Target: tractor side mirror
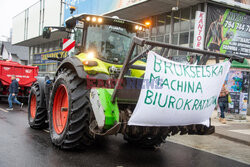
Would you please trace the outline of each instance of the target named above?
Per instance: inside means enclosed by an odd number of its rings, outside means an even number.
[[[44,27],[43,29],[43,33],[42,34],[43,38],[49,39],[51,35],[51,28],[47,27]]]

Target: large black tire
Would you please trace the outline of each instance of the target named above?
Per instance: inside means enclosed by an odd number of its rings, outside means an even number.
[[[51,139],[53,144],[63,149],[81,148],[92,145],[94,142],[94,137],[91,133],[89,127],[92,116],[92,110],[89,99],[89,95],[90,91],[86,88],[86,84],[85,80],[81,79],[77,76],[76,72],[70,69],[63,69],[59,74],[53,86],[50,102],[49,113],[49,123],[50,133]],[[62,132],[58,134],[54,126],[53,117],[53,112],[56,112],[55,110],[53,111],[53,105],[57,106],[54,101],[57,91],[60,87],[60,85],[64,87],[68,96],[67,122],[65,123],[65,127]],[[54,125],[57,126],[59,125]]]
[[[46,106],[40,106],[41,102],[44,99],[41,99],[40,90],[38,82],[37,82],[33,84],[30,90],[30,93],[28,99],[28,122],[31,128],[38,129],[43,129],[48,127],[48,123],[46,123],[47,117],[47,113]],[[32,117],[32,97],[35,98],[33,102],[33,107],[35,101],[35,115],[34,112]]]
[[[168,135],[168,128],[150,127],[131,126],[127,126],[127,127],[124,134],[124,139],[130,143],[144,148],[153,148],[157,147],[161,145],[161,143],[165,142],[165,140]]]

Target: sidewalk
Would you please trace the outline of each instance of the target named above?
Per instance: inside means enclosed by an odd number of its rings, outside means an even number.
[[[246,116],[246,120],[236,120],[228,119],[226,124],[224,124],[220,123],[218,118],[217,115],[217,111],[215,110],[212,115],[212,125],[216,126],[215,127],[215,131],[214,135],[219,137],[224,138],[250,146],[250,116]]]

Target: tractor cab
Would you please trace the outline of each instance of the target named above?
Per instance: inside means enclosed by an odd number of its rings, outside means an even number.
[[[134,37],[139,33],[143,33],[146,29],[146,26],[142,24],[113,17],[102,16],[83,14],[76,17],[72,17],[66,20],[66,28],[58,28],[59,30],[68,31],[70,39],[75,41],[75,48],[74,53],[69,53],[70,56],[75,55],[79,55],[80,53],[84,53],[103,61],[108,63],[115,64],[123,64],[125,58],[129,50],[132,39]],[[48,27],[45,27],[45,31],[44,38],[48,37]],[[135,48],[134,55],[135,55],[137,51]],[[56,28],[55,26],[50,28]]]

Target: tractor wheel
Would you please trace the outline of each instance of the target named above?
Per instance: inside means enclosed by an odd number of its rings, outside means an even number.
[[[165,140],[168,135],[168,128],[150,127],[131,126],[127,126],[127,127],[124,134],[124,139],[130,143],[145,148],[155,148],[160,146],[161,144],[161,143],[165,142]]]
[[[43,129],[48,127],[48,124],[46,123],[47,117],[47,112],[46,107],[41,107],[39,106],[41,102],[40,94],[39,85],[40,84],[36,83],[31,87],[30,92],[28,99],[28,121],[31,128],[38,129]]]
[[[89,98],[89,93],[90,91],[86,89],[86,84],[85,80],[79,78],[75,72],[69,69],[65,69],[57,77],[53,87],[50,102],[49,124],[51,140],[53,144],[63,149],[73,149],[71,148],[90,146],[94,141],[94,137],[91,135],[89,127],[92,116],[92,109],[90,105]]]

